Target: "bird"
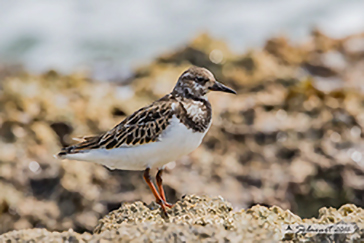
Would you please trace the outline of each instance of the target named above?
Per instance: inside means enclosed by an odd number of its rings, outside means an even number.
[[[162,175],[166,164],[192,152],[199,146],[210,127],[212,122],[212,107],[206,95],[211,91],[219,91],[236,94],[236,91],[217,81],[212,73],[207,68],[192,66],[181,74],[174,88],[170,93],[148,105],[139,109],[108,131],[100,135],[84,137],[76,144],[65,147],[56,155],[57,158],[98,163],[111,169],[144,171],[143,177],[153,194],[157,203],[161,206],[162,211],[167,214],[166,207],[170,208],[174,205],[167,202],[162,183]],[[156,189],[149,172],[157,168],[156,181]]]

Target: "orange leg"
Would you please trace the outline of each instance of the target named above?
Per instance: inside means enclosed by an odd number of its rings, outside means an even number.
[[[165,202],[161,197],[155,187],[151,180],[150,173],[150,168],[147,168],[144,173],[143,177],[146,182],[150,188],[152,192],[156,199],[156,201],[161,207],[164,213],[167,215]]]
[[[160,195],[160,196],[165,203],[166,206],[170,208],[173,206],[173,205],[167,202],[166,199],[164,191],[162,184],[163,181],[162,180],[163,169],[159,169],[157,174],[156,177],[156,182]]]

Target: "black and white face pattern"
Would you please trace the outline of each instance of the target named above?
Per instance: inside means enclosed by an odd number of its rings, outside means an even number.
[[[190,97],[200,98],[204,98],[206,94],[210,91],[220,91],[232,93],[236,93],[235,91],[225,86],[217,81],[212,73],[208,70],[204,68],[194,66],[185,71],[180,77],[172,93],[177,94],[181,96],[189,98]]]
[[[191,67],[191,68],[185,71],[180,77],[174,89],[177,93],[181,95],[186,97],[190,96],[197,97],[201,97],[205,96],[208,92],[210,87],[212,87],[216,81],[214,75],[208,70],[204,68],[195,67]]]

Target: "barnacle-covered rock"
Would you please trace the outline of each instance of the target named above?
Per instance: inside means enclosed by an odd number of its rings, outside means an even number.
[[[363,225],[363,210],[351,204],[345,205],[338,209],[321,208],[319,218],[303,219],[289,211],[276,206],[268,207],[257,205],[246,210],[234,211],[230,204],[220,197],[213,197],[189,195],[181,199],[168,213],[168,218],[162,217],[161,211],[158,205],[154,203],[145,206],[142,202],[126,203],[120,208],[113,211],[100,220],[92,235],[88,233],[79,234],[71,230],[63,232],[50,232],[44,229],[23,230],[10,232],[0,236],[0,242],[15,241],[56,242],[60,241],[75,242],[188,242],[196,241],[201,242],[319,242],[330,240],[333,236],[329,234],[285,234],[283,224],[326,224],[342,222],[356,223],[359,228]],[[358,239],[364,236],[362,231],[357,230],[356,233],[336,235],[336,239],[342,242]]]
[[[222,225],[226,228],[231,228],[233,223],[231,217],[232,206],[221,197],[215,198],[192,196],[185,196],[182,200],[177,202],[172,209],[167,210],[168,214],[167,218],[162,215],[159,206],[155,202],[147,206],[140,202],[129,204],[127,203],[117,210],[113,211],[103,218],[96,227],[94,232],[99,233],[103,231],[122,227],[124,223],[130,224],[143,222],[170,223],[196,225]]]

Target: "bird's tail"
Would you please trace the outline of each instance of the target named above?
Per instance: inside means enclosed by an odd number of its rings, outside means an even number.
[[[66,159],[67,157],[67,155],[81,153],[94,148],[97,148],[98,142],[100,137],[98,136],[93,136],[89,137],[85,137],[81,139],[77,139],[77,141],[81,141],[79,143],[66,147],[62,148],[60,152],[58,154],[54,155],[57,159]]]

